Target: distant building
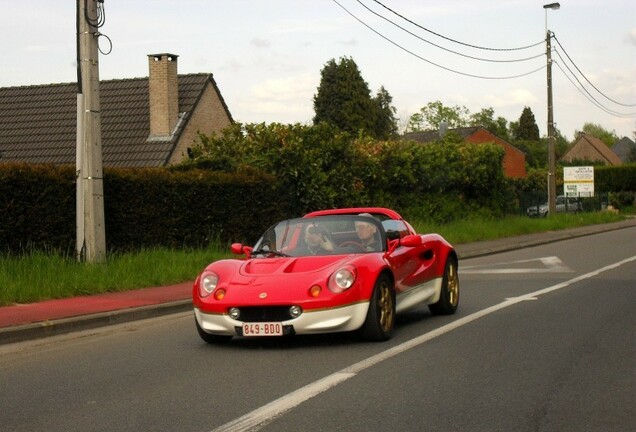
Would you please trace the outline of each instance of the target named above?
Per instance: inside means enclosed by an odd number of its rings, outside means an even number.
[[[209,134],[219,131],[230,125],[233,120],[212,75],[208,73],[177,75],[177,54],[149,54],[149,78],[109,80],[100,82],[100,98],[103,166],[108,167],[159,167],[177,163],[188,157],[188,148],[192,146],[199,132]],[[76,164],[77,83],[0,88],[0,162],[12,162]]]
[[[623,137],[614,144],[611,149],[622,161],[623,163],[632,162],[636,162],[636,144],[631,139],[627,137]]]
[[[559,162],[587,161],[596,162],[600,162],[606,165],[621,165],[622,161],[608,146],[599,139],[591,135],[583,133],[579,133],[575,141],[560,159]]]
[[[464,141],[474,144],[479,144],[492,143],[502,147],[505,153],[502,163],[504,175],[511,178],[523,178],[527,176],[525,154],[520,150],[504,140],[500,138],[483,127],[479,126],[474,126],[438,131],[437,130],[431,131],[407,133],[404,138],[423,143],[429,143],[440,139],[440,135],[449,132],[457,133]]]

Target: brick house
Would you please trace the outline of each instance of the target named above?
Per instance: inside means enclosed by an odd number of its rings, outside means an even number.
[[[199,132],[209,134],[222,130],[234,121],[211,73],[177,75],[177,55],[164,53],[148,55],[149,77],[100,81],[100,99],[103,166],[108,167],[159,167],[177,163],[188,157],[188,148],[192,146]],[[77,83],[0,88],[0,162],[50,163],[75,165],[77,113],[76,101]]]
[[[451,129],[447,132],[455,132],[465,141],[469,143],[476,144],[493,143],[503,148],[505,153],[502,163],[503,172],[506,177],[515,178],[525,178],[527,175],[525,154],[521,151],[506,141],[500,138],[483,127],[478,126]],[[405,134],[404,138],[423,143],[429,143],[440,139],[440,131],[436,131],[414,132]]]
[[[588,161],[592,161],[601,162],[605,165],[621,165],[622,163],[621,159],[604,143],[599,139],[591,135],[583,133],[579,133],[575,141],[560,159],[559,162]]]

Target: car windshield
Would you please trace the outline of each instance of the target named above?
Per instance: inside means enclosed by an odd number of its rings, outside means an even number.
[[[272,254],[296,257],[322,255],[381,252],[386,250],[386,234],[379,220],[371,216],[361,215],[337,215],[306,218],[299,218],[282,221],[270,227],[257,242],[254,247],[253,256],[257,258],[271,256]]]

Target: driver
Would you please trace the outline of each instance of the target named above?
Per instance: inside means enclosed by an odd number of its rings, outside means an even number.
[[[366,251],[377,251],[381,250],[379,241],[376,234],[377,232],[377,226],[373,223],[362,221],[355,221],[355,227],[357,235],[362,245]],[[368,213],[361,213],[360,216],[368,216],[372,217],[372,215]]]

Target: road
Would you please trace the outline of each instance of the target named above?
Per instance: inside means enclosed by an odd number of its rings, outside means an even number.
[[[233,430],[294,431],[636,431],[636,228],[629,228],[460,262],[461,294],[459,313],[450,317],[433,317],[424,309],[399,318],[393,339],[384,343],[363,343],[350,334],[258,340],[238,339],[225,346],[208,346],[196,335],[192,313],[180,314],[34,341],[0,346],[0,431],[214,431]]]

